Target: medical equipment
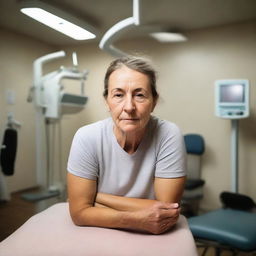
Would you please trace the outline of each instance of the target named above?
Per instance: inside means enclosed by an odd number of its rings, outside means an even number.
[[[53,155],[55,151],[58,151],[58,156],[61,160],[61,136],[60,121],[63,114],[72,114],[77,113],[84,109],[86,102],[87,104],[88,97],[84,95],[84,81],[86,80],[88,72],[86,71],[80,72],[77,67],[77,57],[75,53],[73,53],[73,67],[69,68],[62,67],[58,70],[52,72],[43,76],[43,65],[51,61],[65,56],[65,51],[60,51],[40,57],[33,62],[34,80],[34,85],[31,87],[28,101],[33,101],[36,111],[36,164],[37,184],[42,187],[45,191],[34,194],[24,194],[23,198],[33,201],[51,197],[57,195],[64,190],[61,174],[61,161],[59,161],[59,177],[57,177],[55,166],[57,162]],[[75,94],[64,91],[66,89],[62,83],[64,79],[80,81],[80,92]],[[56,131],[58,127],[59,143],[56,143]]]
[[[215,83],[215,113],[217,117],[228,119],[231,119],[232,130],[231,131],[231,162],[232,184],[232,191],[238,193],[238,130],[238,119],[249,117],[249,81],[245,79],[238,79],[236,80],[232,79],[230,80],[217,80]]]
[[[127,55],[126,53],[116,48],[113,44],[121,35],[128,31],[135,26],[141,25],[140,24],[140,9],[139,0],[133,0],[133,16],[125,19],[117,23],[106,32],[101,40],[99,45],[100,49],[104,50],[109,53],[115,57],[121,57]]]
[[[21,123],[14,119],[13,113],[9,112],[7,118],[7,122],[6,127],[1,144],[0,145],[0,197],[0,201],[9,201],[11,198],[9,190],[7,184],[5,175],[6,176],[10,176],[14,174],[15,161],[16,157],[17,147],[17,128],[21,127]]]
[[[157,39],[159,42],[159,33],[168,34],[170,40],[170,36],[178,36],[183,39],[178,41],[184,41],[186,37],[176,32],[171,34],[169,29],[162,26],[156,25],[143,25],[141,22],[141,15],[140,0],[133,0],[133,16],[120,21],[113,26],[105,33],[100,42],[99,48],[109,53],[115,57],[119,57],[126,56],[127,53],[119,49],[112,44],[116,41],[122,36],[130,31],[135,28],[140,35],[149,35],[155,39],[157,35]]]
[[[61,118],[61,114],[74,113],[81,111],[86,103],[88,98],[84,94],[84,82],[87,76],[88,71],[79,72],[76,66],[78,61],[73,53],[74,67],[72,68],[68,68],[62,67],[58,70],[50,73],[42,77],[42,66],[46,63],[57,58],[64,57],[66,52],[61,51],[55,53],[44,56],[38,59],[34,63],[34,85],[33,89],[35,90],[34,95],[34,100],[36,107],[42,108],[44,113],[45,118],[57,119]],[[64,88],[61,84],[62,79],[73,79],[81,81],[81,93],[78,95],[64,92]]]
[[[249,80],[217,80],[215,83],[215,96],[216,102],[215,106],[216,116],[223,118],[230,119],[238,119],[245,118],[249,116]]]
[[[227,249],[233,251],[233,255],[237,255],[239,251],[256,252],[256,213],[252,211],[256,204],[249,197],[239,194],[238,193],[238,120],[249,116],[249,84],[248,80],[243,80],[219,80],[215,82],[215,112],[218,117],[230,119],[232,123],[231,142],[232,185],[233,193],[227,192],[222,192],[220,198],[224,207],[221,209],[214,210],[202,215],[189,218],[189,225],[193,235],[200,246],[204,247],[203,255],[205,255],[209,247],[215,247],[216,256],[221,255],[222,249]]]

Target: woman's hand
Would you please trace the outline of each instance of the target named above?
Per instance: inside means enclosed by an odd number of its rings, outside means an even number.
[[[146,209],[141,210],[134,212],[133,213],[136,220],[138,222],[136,226],[141,230],[144,231],[154,234],[160,234],[165,232],[172,228],[176,223],[179,217],[180,212],[180,208],[178,204],[176,203],[172,203],[156,202],[150,207]]]

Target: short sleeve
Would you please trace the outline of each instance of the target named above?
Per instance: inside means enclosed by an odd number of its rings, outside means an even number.
[[[175,124],[166,121],[160,125],[158,133],[158,142],[156,158],[157,158],[156,163],[155,177],[164,178],[174,178],[181,177],[186,175],[186,155],[183,135],[180,130]]]
[[[67,168],[68,172],[80,177],[89,179],[96,180],[98,176],[98,163],[96,155],[96,143],[94,142],[95,134],[95,128],[94,130],[86,126],[79,129],[76,133],[73,139],[68,160]]]

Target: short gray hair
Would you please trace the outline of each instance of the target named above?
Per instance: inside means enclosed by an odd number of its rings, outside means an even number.
[[[123,66],[125,66],[131,69],[139,72],[145,74],[149,78],[151,91],[154,99],[157,100],[159,96],[159,95],[156,89],[156,79],[157,77],[156,72],[149,60],[145,58],[132,56],[126,56],[117,59],[111,62],[106,72],[104,80],[104,89],[103,96],[106,98],[108,95],[108,88],[109,78],[112,73]]]

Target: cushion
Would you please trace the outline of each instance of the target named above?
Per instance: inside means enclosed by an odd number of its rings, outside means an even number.
[[[193,237],[190,231],[185,216],[180,216],[179,220],[174,229],[164,234],[158,235],[144,234],[126,231],[112,229],[93,227],[81,227],[74,225],[71,219],[68,208],[68,203],[59,203],[54,205],[42,212],[32,217],[10,236],[0,243],[0,255],[11,256],[45,256],[49,255],[60,256],[129,256],[141,255],[146,256],[153,256],[157,255],[166,256],[174,255],[185,256],[196,256],[197,252]]]
[[[208,240],[212,240],[241,250],[248,251],[256,250],[256,213],[247,212],[238,210],[230,209],[220,209],[198,216],[189,218],[188,222],[194,237],[203,239]]]
[[[204,140],[202,136],[198,134],[188,134],[184,136],[185,144],[187,153],[199,155],[202,155],[204,153],[205,149],[205,147]]]

